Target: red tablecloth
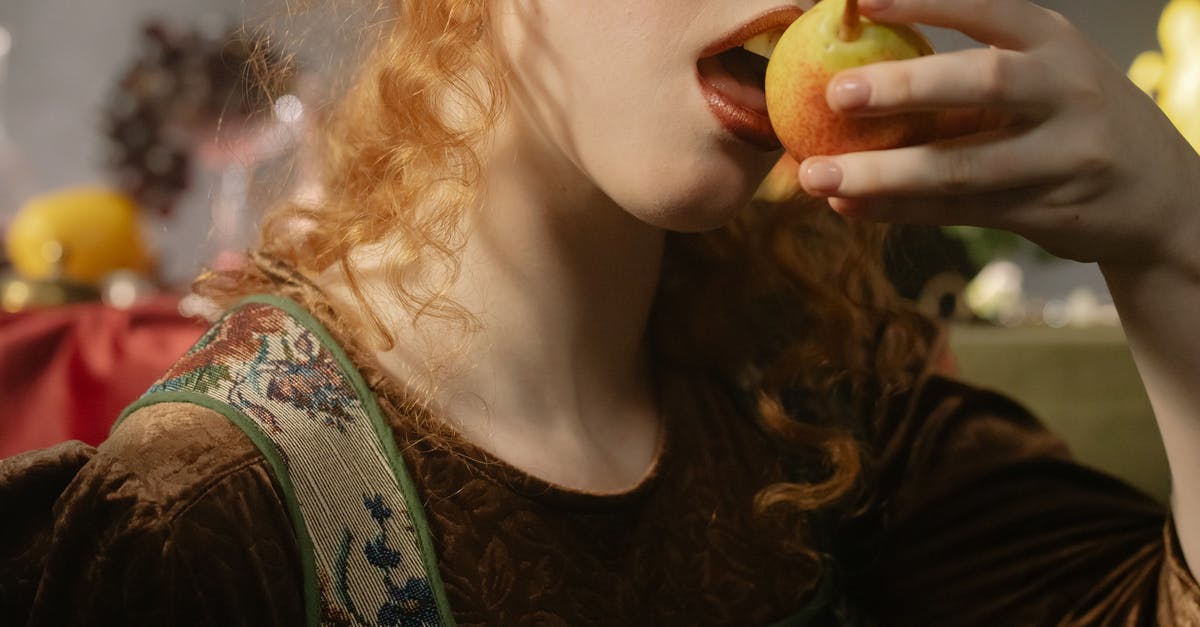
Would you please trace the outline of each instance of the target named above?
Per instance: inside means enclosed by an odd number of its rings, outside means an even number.
[[[15,314],[0,312],[0,458],[74,438],[95,445],[104,439],[117,416],[125,406],[137,398],[196,341],[206,326],[203,321],[184,318],[177,312],[178,296],[167,296],[145,301],[128,310],[115,309],[99,303],[85,303]]]

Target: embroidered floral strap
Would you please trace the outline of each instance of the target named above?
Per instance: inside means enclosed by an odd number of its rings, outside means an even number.
[[[453,626],[422,505],[372,393],[338,345],[321,325],[293,301],[271,295],[247,298],[213,326],[167,374],[122,414],[123,418],[140,407],[163,402],[191,402],[217,410],[243,429],[267,459],[286,502],[300,549],[304,573],[307,625]]]

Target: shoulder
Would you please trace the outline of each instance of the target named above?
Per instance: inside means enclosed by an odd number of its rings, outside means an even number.
[[[1068,452],[1062,441],[1046,429],[1045,425],[1023,405],[1006,394],[935,375],[923,381],[911,391],[892,402],[877,434],[879,444],[884,448],[915,447],[936,458],[928,461],[935,463],[944,459],[1005,456],[1014,457],[1037,456],[1068,457]]]
[[[265,459],[240,429],[217,411],[189,403],[176,402],[148,405],[130,414],[78,472],[57,503],[58,527],[68,528],[78,523],[93,528],[113,524],[115,533],[170,534],[192,523],[198,515],[208,516],[207,524],[231,523],[245,513],[230,505],[252,502],[263,506],[259,513],[267,517],[276,506],[283,511]]]
[[[130,413],[99,448],[93,461],[125,482],[136,484],[139,498],[169,508],[181,508],[203,495],[210,488],[236,474],[244,474],[258,467],[265,469],[265,459],[241,429],[218,412],[192,403],[172,402],[149,405]]]
[[[879,432],[876,483],[868,512],[843,528],[839,553],[856,569],[854,592],[860,605],[888,618],[889,624],[1067,624],[1062,618],[1098,599],[1113,598],[1105,573],[1121,572],[1128,579],[1121,587],[1134,597],[1156,581],[1164,519],[1163,507],[1124,482],[1072,460],[1064,443],[1019,403],[1003,394],[947,379],[931,378],[892,408]]]
[[[301,608],[299,554],[284,505],[277,495],[266,461],[238,428],[216,411],[185,403],[164,403],[147,406],[131,413],[80,470],[55,505],[53,543],[45,563],[33,624],[82,624],[92,620],[119,620],[127,624],[166,622],[209,624],[195,617],[229,616],[239,625],[252,615],[262,619],[261,624],[275,624],[292,609]]]
[[[1067,445],[1025,407],[1007,395],[936,375],[925,380],[908,393],[892,400],[876,429],[872,442],[880,490],[897,504],[946,493],[1001,473],[1018,473],[1034,467],[1065,467],[1073,465]]]
[[[114,545],[117,538],[133,544],[165,542],[160,555],[183,554],[205,546],[214,534],[224,539],[240,538],[248,542],[256,536],[291,538],[291,526],[267,461],[241,429],[216,411],[192,403],[172,402],[149,405],[129,414],[79,473],[60,499],[58,526],[63,530],[109,528],[108,536],[92,538],[100,543],[99,551]]]

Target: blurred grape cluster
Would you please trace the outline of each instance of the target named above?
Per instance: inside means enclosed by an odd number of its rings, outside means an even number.
[[[151,21],[142,28],[138,55],[122,74],[104,110],[104,131],[110,144],[106,161],[115,173],[118,187],[144,208],[168,215],[189,183],[193,148],[199,139],[216,134],[218,127],[237,124],[271,107],[270,93],[290,75],[288,60],[271,51],[268,38],[231,27],[211,35],[199,29],[174,30],[161,21]]]

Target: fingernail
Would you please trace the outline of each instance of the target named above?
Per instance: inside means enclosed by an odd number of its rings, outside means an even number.
[[[837,198],[836,197],[827,199],[831,209],[840,214],[850,217],[863,217],[868,207],[867,202],[855,199]]]
[[[834,192],[840,187],[842,180],[842,172],[840,168],[834,161],[825,159],[818,159],[805,166],[802,173],[802,182],[805,188],[810,191],[823,192]]]
[[[872,11],[881,11],[889,8],[892,4],[894,0],[859,0],[859,6]]]
[[[871,90],[870,83],[861,77],[844,77],[836,80],[831,88],[830,101],[832,107],[843,110],[852,110],[862,108],[868,104]]]

